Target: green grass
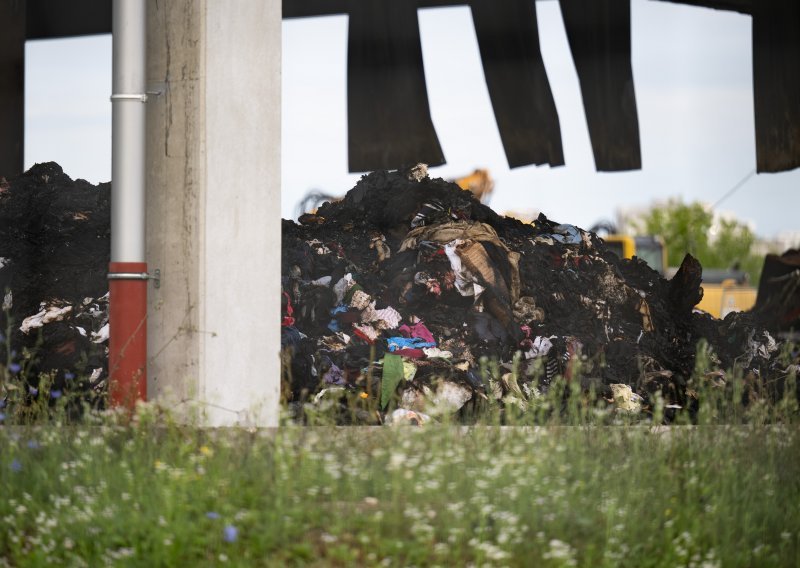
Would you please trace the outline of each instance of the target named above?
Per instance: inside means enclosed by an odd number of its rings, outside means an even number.
[[[694,401],[663,425],[665,409],[659,397],[639,413],[623,413],[610,401],[558,379],[545,395],[481,400],[464,419],[479,425],[458,425],[445,415],[422,427],[335,427],[343,409],[308,405],[304,412],[310,427],[287,424],[278,430],[208,429],[177,423],[172,415],[152,404],[140,405],[135,416],[85,409],[80,416],[72,411],[81,399],[78,390],[53,398],[47,376],[39,377],[39,396],[32,399],[15,372],[0,380],[6,400],[0,432],[0,566],[401,566],[694,566],[800,566],[800,417],[794,370],[783,379],[780,397],[762,396],[772,390],[733,370],[727,373],[725,383],[708,379],[710,353],[700,345],[695,376],[688,385]],[[374,415],[377,398],[356,396],[348,413]],[[488,368],[484,374],[489,393],[498,371]]]
[[[62,427],[9,427],[0,429],[0,566],[100,566],[213,566],[352,565],[423,566],[794,566],[800,564],[800,434],[794,425],[669,427],[613,426],[560,427],[430,426],[419,428],[349,428],[288,426],[277,431],[208,430],[179,425],[150,407],[130,425],[118,417],[98,417],[97,424]]]

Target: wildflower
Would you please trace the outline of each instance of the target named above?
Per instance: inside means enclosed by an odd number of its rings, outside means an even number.
[[[64,376],[65,380],[72,380],[74,379],[76,375],[73,373],[68,371],[64,373]]]
[[[17,458],[13,459],[10,465],[11,470],[14,472],[18,472],[22,470],[22,465],[21,463]]]
[[[331,544],[337,542],[338,540],[337,536],[326,532],[323,532],[320,537],[323,542],[327,544]]]
[[[369,397],[368,393],[364,392],[361,392],[359,396],[362,399],[367,399]]]
[[[50,397],[54,399],[59,399],[62,395],[62,391],[57,389],[56,390],[52,390],[50,393]]]
[[[31,386],[30,385],[28,390],[30,395],[34,396],[38,395],[38,388],[36,388]]]
[[[0,412],[0,422],[4,421],[6,417],[5,413]]]
[[[209,519],[214,520],[221,518],[220,517],[219,513],[212,511],[210,511],[206,513],[206,517]]]
[[[37,449],[41,446],[40,445],[37,441],[32,439],[27,442],[27,447],[32,450]]]
[[[17,363],[10,363],[8,366],[8,370],[13,374],[17,374],[21,369],[21,365]]]
[[[204,445],[199,448],[200,455],[201,454],[206,457],[210,457],[214,455],[212,454],[214,453],[212,449],[205,445]]]
[[[0,409],[5,408],[6,404],[6,401],[4,399],[0,399]]]
[[[226,542],[232,543],[236,541],[238,536],[238,531],[236,527],[232,525],[226,525],[223,530],[223,540]]]

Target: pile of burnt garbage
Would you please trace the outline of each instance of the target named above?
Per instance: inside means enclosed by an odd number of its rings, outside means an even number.
[[[731,368],[748,382],[747,396],[780,396],[784,379],[797,371],[798,355],[762,324],[788,326],[798,320],[798,254],[775,258],[765,270],[774,289],[760,311],[733,313],[721,321],[693,309],[701,295],[701,266],[688,255],[676,277],[667,282],[640,260],[619,260],[594,233],[539,217],[533,224],[501,216],[452,183],[430,178],[422,166],[403,172],[376,172],[365,176],[340,202],[324,204],[316,213],[303,215],[297,223],[283,220],[282,297],[283,397],[299,421],[320,409],[331,410],[340,422],[378,423],[446,415],[467,422],[489,404],[522,412],[564,381],[608,400],[610,405],[644,414],[651,410],[658,392],[668,408],[692,408],[696,403],[697,351],[700,340],[707,341],[708,367],[698,371],[710,384],[725,385]],[[110,185],[70,179],[56,163],[44,163],[9,181],[0,178],[0,288],[4,295],[0,312],[0,405],[13,396],[28,402],[46,398],[55,404],[65,393],[80,395],[69,399],[100,405],[107,386],[108,296],[107,270],[110,250]]]
[[[443,414],[467,421],[488,403],[523,412],[559,380],[604,398],[621,411],[649,412],[658,393],[667,409],[696,408],[696,376],[715,385],[725,385],[725,370],[735,369],[748,385],[746,397],[779,396],[785,378],[797,372],[798,353],[788,354],[752,313],[732,313],[722,321],[693,309],[702,296],[700,263],[687,254],[678,273],[668,282],[640,259],[622,260],[606,249],[600,237],[572,225],[556,223],[541,215],[532,224],[499,215],[453,183],[430,178],[422,165],[404,172],[377,171],[363,177],[341,201],[323,204],[315,213],[301,216],[298,224],[284,219],[282,268],[284,381],[283,394],[298,420],[316,407],[341,408],[340,420],[373,423],[404,420],[421,421]],[[708,369],[695,369],[699,341],[707,342]]]
[[[3,308],[0,314],[0,369],[3,381],[0,402],[12,396],[29,401],[45,397],[54,402],[67,393],[79,393],[75,403],[86,402],[99,404],[106,386],[108,323],[108,287],[106,277],[110,251],[110,184],[93,185],[84,180],[71,180],[55,162],[36,165],[24,174],[9,180],[0,179],[0,289],[3,295]]]

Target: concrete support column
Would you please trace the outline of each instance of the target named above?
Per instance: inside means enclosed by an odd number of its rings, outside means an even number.
[[[168,0],[148,3],[148,91],[159,90],[164,94],[148,101],[147,148],[147,259],[150,270],[161,269],[161,286],[150,291],[148,322],[148,391],[155,399],[183,413],[199,412],[202,423],[213,425],[277,426],[280,376],[280,112],[281,0],[238,0],[234,3],[205,0]]]
[[[26,20],[26,0],[5,0],[0,3],[0,177],[9,177],[18,175],[23,172],[24,140],[25,60]]]

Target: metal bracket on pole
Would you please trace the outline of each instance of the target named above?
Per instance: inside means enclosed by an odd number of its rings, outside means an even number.
[[[158,97],[164,93],[163,89],[161,90],[152,90],[145,93],[131,93],[113,94],[109,97],[111,102],[126,101],[136,101],[144,103],[148,101],[149,97],[153,96]]]
[[[145,272],[124,272],[108,273],[107,278],[109,280],[152,280],[156,289],[160,288],[161,274],[160,269],[155,269],[152,274]]]
[[[115,102],[128,100],[137,101],[144,103],[148,101],[148,95],[144,93],[139,94],[112,94],[110,97],[111,103]]]

